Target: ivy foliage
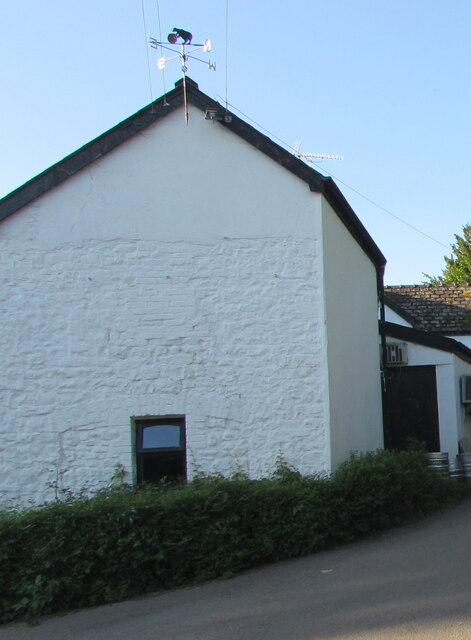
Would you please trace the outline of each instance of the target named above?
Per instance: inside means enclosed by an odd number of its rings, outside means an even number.
[[[455,234],[455,242],[452,246],[452,255],[443,257],[446,265],[441,275],[437,277],[427,276],[428,280],[431,284],[462,284],[471,285],[471,224],[466,224],[463,228],[462,235]]]
[[[350,459],[332,477],[304,476],[281,464],[272,478],[254,481],[240,476],[232,478],[201,478],[175,489],[148,487],[136,489],[125,487],[104,491],[91,498],[78,497],[19,512],[0,512],[0,623],[22,618],[33,620],[41,615],[67,609],[98,605],[149,592],[234,574],[256,565],[308,554],[423,515],[440,506],[457,500],[469,492],[468,485],[447,481],[428,469],[424,453],[381,451]]]

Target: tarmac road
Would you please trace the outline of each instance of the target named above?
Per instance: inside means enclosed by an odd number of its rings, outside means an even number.
[[[46,618],[33,628],[21,623],[0,627],[0,640],[329,640],[417,640],[471,640],[471,500],[412,525],[394,530],[332,550],[250,571],[229,580],[221,580],[194,587]]]

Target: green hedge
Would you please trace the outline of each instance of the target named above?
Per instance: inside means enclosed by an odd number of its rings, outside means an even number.
[[[281,466],[271,479],[258,480],[210,478],[198,480],[173,490],[123,488],[103,492],[90,499],[80,498],[17,513],[0,512],[0,622],[6,622],[20,617],[31,618],[63,609],[97,605],[152,591],[233,574],[255,565],[307,554],[422,515],[469,493],[468,485],[444,480],[427,468],[424,456],[420,452],[380,452],[350,459],[331,478],[305,477]]]

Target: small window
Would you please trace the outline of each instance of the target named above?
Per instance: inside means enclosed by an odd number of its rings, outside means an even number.
[[[138,482],[146,482],[157,483],[164,479],[174,482],[184,479],[186,475],[185,432],[185,419],[181,417],[173,417],[169,418],[148,418],[135,420],[136,435],[137,477]]]

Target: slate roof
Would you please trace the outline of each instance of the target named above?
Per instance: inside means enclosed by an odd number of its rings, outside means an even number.
[[[382,280],[386,259],[365,228],[333,180],[322,175],[291,153],[284,149],[201,91],[193,80],[186,77],[187,101],[204,112],[208,109],[216,109],[218,124],[230,130],[255,147],[302,180],[306,182],[312,192],[323,194],[343,223],[376,267],[378,275]],[[136,113],[52,166],[0,200],[0,221],[13,214],[32,201],[143,130],[184,104],[184,94],[183,81],[179,80],[173,89]]]
[[[414,329],[445,335],[471,334],[471,286],[465,285],[442,285],[429,284],[425,285],[412,285],[390,286],[385,287],[385,304],[411,324]]]

